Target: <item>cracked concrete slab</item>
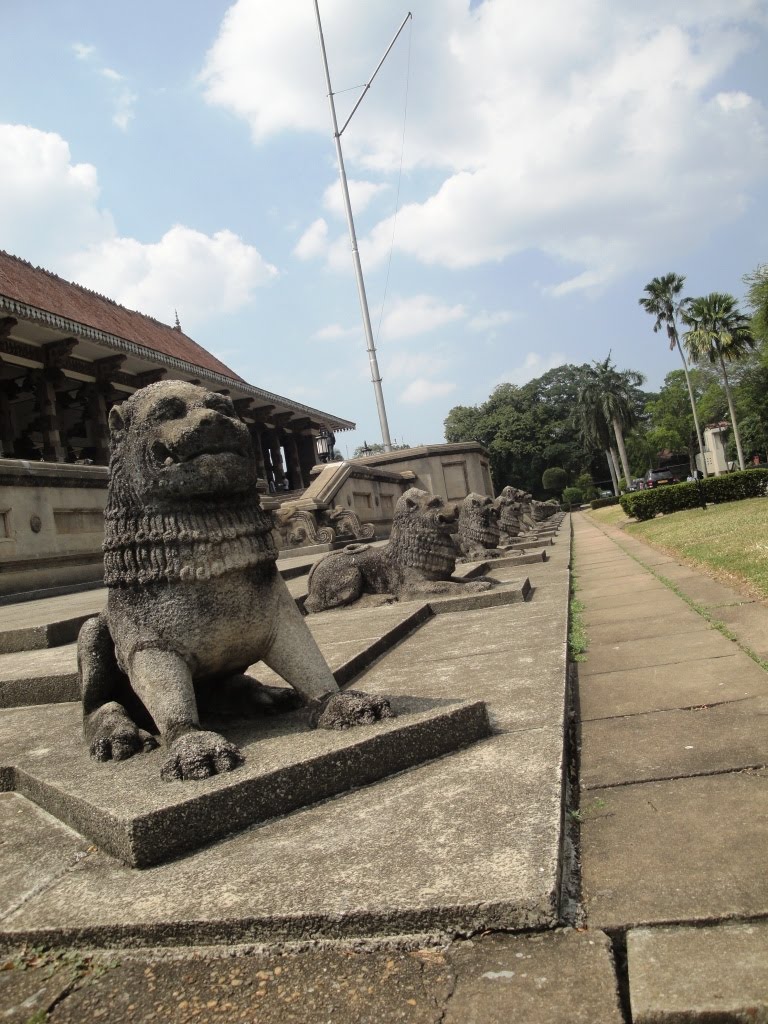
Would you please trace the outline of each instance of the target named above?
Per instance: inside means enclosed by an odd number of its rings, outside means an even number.
[[[717,773],[764,765],[768,754],[768,696],[699,709],[666,711],[582,723],[581,786],[585,790],[649,780]]]
[[[664,614],[674,615],[685,605],[680,598],[668,590],[661,593],[654,593],[635,601],[616,605],[605,604],[601,607],[595,607],[595,602],[590,600],[582,612],[582,619],[587,627],[603,625],[607,623],[631,623],[635,621]]]
[[[219,841],[195,854],[139,872],[104,854],[93,851],[55,884],[3,919],[4,941],[108,946],[281,940],[380,934],[545,928],[557,923],[563,753],[562,729],[550,728],[494,736],[456,754]]]
[[[736,651],[727,657],[686,662],[687,672],[681,672],[677,663],[648,666],[590,675],[588,662],[579,665],[579,699],[581,720],[585,721],[740,700],[768,695],[768,674],[740,651]]]
[[[0,876],[4,880],[0,892],[0,919],[38,894],[81,860],[89,848],[89,842],[16,793],[2,792],[0,796]]]
[[[160,782],[160,769],[168,753],[163,747],[121,762],[98,763],[89,758],[80,734],[81,711],[77,704],[62,706],[55,727],[51,715],[45,716],[45,729],[38,710],[20,710],[0,721],[4,760],[15,769],[15,789],[125,863],[141,868],[197,847],[221,836],[403,770],[471,743],[489,734],[487,714],[483,703],[398,696],[391,701],[396,718],[346,731],[310,730],[305,709],[246,722],[210,719],[203,723],[238,745],[246,763],[236,770],[198,781]]]
[[[754,921],[742,924],[727,923],[709,927],[672,927],[633,929],[627,935],[627,949],[631,1005],[635,1024],[677,1024],[681,1022],[714,1021],[755,1022],[768,1021],[768,921]]]
[[[674,615],[660,613],[657,607],[655,615],[639,616],[630,620],[608,621],[601,623],[590,622],[588,629],[588,643],[594,647],[626,641],[628,639],[637,640],[668,636],[690,635],[694,633],[712,630],[710,623],[700,615],[688,608],[683,604],[681,608],[675,609]]]
[[[452,994],[445,1007],[444,1024],[507,1024],[511,1021],[526,1021],[532,1024],[621,1024],[623,1019],[620,1011],[610,943],[607,937],[600,931],[583,934],[573,931],[559,931],[554,933],[531,936],[491,936],[472,942],[458,944],[450,950],[450,961],[455,974]]]
[[[730,656],[736,649],[734,644],[714,629],[677,635],[635,639],[628,638],[605,645],[599,645],[593,650],[588,652],[588,659],[584,667],[585,675],[589,676],[600,673],[619,671],[630,667],[669,664],[681,664],[706,658],[713,659]]]
[[[653,782],[592,791],[582,803],[581,846],[585,907],[590,927],[610,930],[672,922],[704,922],[724,918],[768,915],[768,874],[765,870],[765,851],[768,840],[768,770],[762,770]]]

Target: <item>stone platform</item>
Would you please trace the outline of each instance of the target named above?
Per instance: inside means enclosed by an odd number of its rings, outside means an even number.
[[[228,793],[225,817],[238,813],[237,786],[278,813],[279,773],[301,763],[314,789],[302,799],[316,802],[247,826],[222,838],[222,824],[204,838],[205,808],[182,783],[162,784],[155,773],[160,753],[110,766],[90,765],[79,744],[76,706],[10,707],[0,714],[7,739],[25,735],[25,752],[3,758],[6,789],[17,783],[19,791],[0,793],[1,829],[14,840],[0,846],[0,869],[6,881],[0,912],[0,942],[95,944],[113,947],[388,936],[416,932],[459,934],[490,928],[518,930],[553,927],[560,918],[566,705],[569,529],[563,529],[549,550],[550,559],[520,568],[519,563],[488,568],[499,585],[489,592],[376,607],[342,609],[306,619],[333,670],[347,672],[356,689],[388,695],[401,713],[394,721],[340,735],[309,733],[281,719],[274,735],[254,736],[248,764],[225,779],[206,782],[211,793]],[[138,832],[142,797],[147,821],[158,814],[143,855],[127,850],[137,863],[176,852],[175,859],[139,870],[91,844],[89,815],[112,833],[120,857]],[[327,775],[345,775],[344,757],[363,767],[361,774],[329,792]],[[409,747],[411,734],[425,763],[387,761],[388,752]],[[50,816],[45,806],[66,817],[63,805],[78,806],[80,834]],[[110,780],[97,790],[85,778],[104,767]],[[170,804],[169,786],[182,792],[182,803]],[[41,806],[22,796],[24,785]],[[253,673],[269,683],[261,665]],[[204,848],[181,852],[203,841]]]

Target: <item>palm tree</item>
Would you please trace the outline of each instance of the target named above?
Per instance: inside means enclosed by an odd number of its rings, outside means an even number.
[[[606,451],[610,469],[612,462],[618,474],[618,465],[610,435],[612,428],[619,452],[624,480],[629,487],[631,476],[624,440],[624,431],[635,426],[637,422],[632,393],[632,388],[642,382],[642,377],[633,371],[620,372],[610,363],[610,353],[604,362],[595,361],[592,367],[584,367],[579,396],[577,418],[580,424],[582,436],[589,442],[601,445]],[[614,485],[618,495],[618,479]]]
[[[740,469],[745,470],[745,463],[726,366],[726,362],[737,362],[743,360],[756,345],[750,326],[749,318],[738,309],[736,299],[730,294],[713,292],[706,296],[686,300],[681,310],[681,318],[688,328],[684,335],[684,343],[691,359],[697,362],[708,361],[712,364],[720,364],[736,445]]]
[[[648,294],[637,301],[650,314],[656,318],[653,329],[656,333],[664,326],[668,335],[670,350],[678,349],[683,365],[702,463],[703,475],[708,476],[702,435],[687,363],[679,339],[677,327],[677,317],[685,300],[679,298],[686,278],[673,272],[659,277],[655,277],[645,286],[644,291]]]

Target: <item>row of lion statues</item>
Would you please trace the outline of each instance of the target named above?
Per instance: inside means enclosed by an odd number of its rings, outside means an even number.
[[[393,716],[387,700],[340,689],[276,566],[275,522],[260,505],[255,458],[249,433],[228,396],[182,381],[159,381],[140,390],[110,410],[110,477],[105,519],[104,562],[107,593],[106,611],[85,621],[78,637],[78,664],[86,743],[96,761],[118,761],[157,747],[159,737],[168,752],[160,773],[165,780],[201,779],[236,768],[244,760],[241,750],[222,736],[201,726],[199,709],[238,715],[305,706],[312,727],[347,728]],[[348,605],[366,593],[407,597],[488,590],[495,582],[486,578],[464,581],[451,579],[460,552],[467,558],[496,549],[533,525],[529,496],[507,486],[497,500],[471,493],[459,511],[417,487],[407,490],[396,504],[389,543],[382,547],[353,543],[318,560],[308,576],[307,613]],[[260,660],[282,677],[292,689],[262,686],[245,671]],[[336,523],[359,533],[359,525],[339,510]]]

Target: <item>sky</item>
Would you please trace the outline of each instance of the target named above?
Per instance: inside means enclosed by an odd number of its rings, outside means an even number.
[[[523,383],[557,365],[612,358],[618,367],[641,371],[652,391],[680,364],[637,301],[650,278],[672,271],[685,275],[689,296],[722,290],[743,297],[742,276],[768,260],[768,0],[409,0],[413,15],[341,138],[392,440],[412,445],[442,442],[444,419],[454,405],[478,405],[502,382]],[[4,42],[0,73],[0,248],[170,324],[177,312],[183,329],[251,383],[358,423],[336,439],[341,455],[381,439],[339,180],[313,0],[132,0],[0,0]],[[409,9],[389,0],[319,0],[339,123],[343,123]]]

